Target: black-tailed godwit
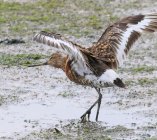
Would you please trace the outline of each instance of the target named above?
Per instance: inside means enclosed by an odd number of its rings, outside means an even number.
[[[56,68],[59,68],[63,70],[68,78],[72,81],[78,84],[89,86],[95,88],[99,96],[92,106],[81,116],[81,120],[84,121],[86,120],[86,117],[90,118],[91,110],[97,103],[98,105],[96,116],[96,122],[98,119],[99,111],[101,103],[102,95],[99,88],[113,86],[115,85],[121,88],[125,88],[125,84],[124,84],[119,76],[115,71],[118,67],[122,65],[124,60],[130,49],[136,40],[140,37],[143,32],[153,32],[157,31],[157,13],[154,14],[138,15],[127,17],[119,21],[108,27],[97,42],[92,46],[88,48],[84,48],[77,44],[67,40],[59,34],[52,33],[48,33],[44,31],[42,31],[34,36],[34,40],[40,43],[42,43],[52,47],[56,52],[52,54],[51,58],[44,64],[34,65],[32,66],[46,65],[50,65]]]

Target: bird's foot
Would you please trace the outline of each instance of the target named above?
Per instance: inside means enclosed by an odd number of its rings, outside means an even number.
[[[99,97],[89,109],[81,116],[81,122],[87,122],[87,117],[89,122],[90,118],[90,116],[92,108],[98,103],[98,107],[96,117],[96,121],[98,121],[99,110],[100,108],[101,103],[102,95],[100,92],[100,89],[95,88],[99,95]]]
[[[83,123],[91,120],[90,119],[91,110],[87,110],[81,117],[81,122]]]

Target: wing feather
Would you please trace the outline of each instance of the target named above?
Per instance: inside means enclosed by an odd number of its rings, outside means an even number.
[[[40,43],[42,43],[53,47],[55,51],[56,50],[66,54],[70,56],[74,56],[74,55],[78,56],[80,56],[78,57],[83,59],[83,57],[78,48],[74,45],[73,44],[73,43],[64,39],[61,35],[53,33],[48,33],[44,31],[41,31],[41,32],[35,35],[33,39],[34,40]]]
[[[125,18],[114,24],[108,27],[102,35],[96,44],[90,48],[88,49],[93,52],[98,53],[99,57],[104,58],[104,61],[106,61],[105,58],[109,61],[111,57],[113,61],[108,63],[113,63],[114,66],[113,67],[117,68],[117,66],[123,64],[123,61],[130,49],[143,32],[153,32],[157,31],[157,14],[148,14],[146,15],[140,15],[132,16]],[[108,54],[110,53],[111,55],[106,57],[106,56],[107,52]],[[99,52],[100,48],[102,50],[100,54]],[[113,57],[114,55],[114,59]]]
[[[54,50],[58,51],[65,54],[69,57],[70,60],[74,60],[72,61],[76,63],[72,63],[72,64],[71,68],[75,70],[78,74],[83,76],[86,73],[91,73],[90,69],[87,66],[87,64],[81,51],[80,52],[81,48],[80,46],[73,43],[69,41],[64,38],[59,34],[44,32],[46,31],[41,31],[41,32],[35,35],[33,39],[33,40],[38,42],[41,43],[45,44],[49,46],[52,46]]]

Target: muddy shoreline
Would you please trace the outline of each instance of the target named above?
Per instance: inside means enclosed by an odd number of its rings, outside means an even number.
[[[0,71],[1,75],[0,82],[0,139],[10,140],[15,139],[24,140],[41,139],[61,139],[92,140],[96,139],[105,140],[120,140],[124,139],[153,140],[157,140],[157,54],[157,33],[143,35],[141,39],[135,44],[123,66],[117,71],[127,85],[127,89],[111,88],[105,88],[101,89],[103,94],[102,106],[100,111],[99,122],[95,122],[95,108],[92,112],[90,122],[84,124],[80,123],[80,117],[89,106],[96,100],[97,96],[95,90],[89,87],[85,87],[71,83],[62,71],[48,66],[32,68],[26,67],[30,64],[35,64],[45,62],[52,52],[52,48],[35,43],[31,40],[34,34],[42,30],[47,30],[61,33],[71,40],[88,47],[97,40],[108,25],[125,16],[136,14],[157,12],[157,0],[144,1],[131,0],[127,1],[121,0],[103,1],[99,0],[96,2],[93,0],[82,1],[84,0],[73,1],[75,0],[60,1],[54,0],[49,3],[42,1],[30,1],[24,0],[24,2],[15,1],[14,3],[9,1],[0,1],[0,21],[1,29],[0,40],[11,39],[21,39],[26,43],[18,44],[0,44]]]

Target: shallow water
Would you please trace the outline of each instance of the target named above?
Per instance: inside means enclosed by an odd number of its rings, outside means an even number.
[[[47,101],[43,103],[42,101],[36,100],[37,99],[25,101],[21,103],[13,105],[1,107],[0,112],[0,136],[12,136],[16,134],[24,135],[32,131],[33,130],[39,130],[41,127],[42,129],[54,126],[61,120],[63,121],[75,119],[79,119],[80,116],[84,113],[85,109],[85,108],[80,107],[80,102],[76,102],[71,99],[69,99],[58,97],[53,101],[47,100]],[[135,128],[136,126],[140,127],[141,126],[147,126],[147,125],[152,123],[157,120],[155,116],[144,116],[143,113],[145,113],[149,111],[149,107],[145,107],[141,109],[142,108],[136,107],[127,109],[119,110],[108,105],[103,105],[103,106],[100,111],[99,120],[100,121],[101,121],[104,126],[109,126],[111,127],[119,125],[129,128]],[[96,107],[92,112],[91,117],[91,121],[94,121],[96,111]],[[152,106],[151,109],[153,110]],[[84,99],[87,100],[89,99]]]

